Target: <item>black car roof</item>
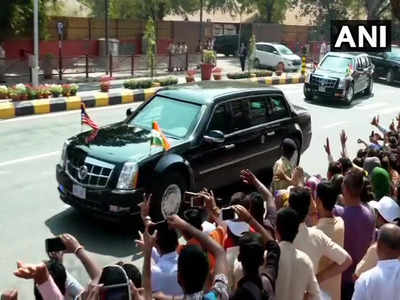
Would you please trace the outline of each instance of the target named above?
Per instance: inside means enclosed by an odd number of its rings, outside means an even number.
[[[348,57],[351,58],[356,57],[362,55],[367,55],[367,53],[359,52],[329,52],[328,55],[344,57]]]
[[[280,90],[274,87],[266,85],[262,85],[255,82],[235,81],[202,81],[200,82],[182,84],[164,88],[158,91],[157,95],[163,96],[180,100],[187,101],[203,105],[212,103],[217,99],[232,95],[237,95],[249,93],[253,93],[257,94],[265,92],[275,92],[282,93]]]

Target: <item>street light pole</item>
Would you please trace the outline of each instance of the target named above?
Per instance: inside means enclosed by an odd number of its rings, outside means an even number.
[[[105,58],[106,74],[110,73],[109,72],[109,41],[108,20],[108,3],[109,0],[104,0],[105,2]]]
[[[34,0],[34,52],[34,56],[32,74],[32,85],[34,86],[38,86],[39,82],[39,77],[38,79],[39,71],[39,34],[38,13],[39,8],[38,1],[39,0]]]
[[[200,41],[200,45],[202,45],[203,41],[203,12],[204,0],[201,0],[200,3],[200,35],[199,39]]]

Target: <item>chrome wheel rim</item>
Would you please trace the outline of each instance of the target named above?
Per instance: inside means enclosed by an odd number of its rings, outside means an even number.
[[[353,96],[353,88],[354,87],[350,86],[347,92],[346,97],[347,101],[350,102],[352,100]]]
[[[171,184],[166,187],[166,188],[162,196],[161,203],[161,212],[164,218],[166,218],[171,215],[176,214],[180,211],[179,210],[181,202],[182,193],[180,187],[176,184]]]
[[[393,78],[393,74],[392,70],[388,70],[390,71],[388,72],[386,78],[387,82],[390,82],[388,83],[392,82]]]

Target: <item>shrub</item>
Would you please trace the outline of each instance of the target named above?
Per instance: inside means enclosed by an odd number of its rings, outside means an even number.
[[[250,75],[251,73],[256,75],[256,77],[268,77],[272,76],[272,72],[270,71],[257,71],[253,72],[248,72],[232,73],[228,73],[227,76],[230,79],[239,79],[250,78]]]
[[[76,96],[77,92],[79,88],[80,87],[76,84],[71,84],[70,87],[70,92],[71,96]]]
[[[215,52],[212,50],[204,50],[203,53],[203,63],[206,64],[215,64],[216,58]]]
[[[7,86],[3,85],[0,85],[0,99],[4,99],[8,98],[8,90]]]
[[[63,91],[63,87],[62,86],[57,84],[54,84],[50,86],[50,91],[53,97],[60,97],[58,96],[62,95]]]
[[[175,77],[165,77],[167,78],[163,78],[152,80],[148,79],[136,80],[132,79],[124,81],[123,84],[124,88],[129,89],[144,89],[152,87],[153,83],[154,82],[159,83],[160,86],[164,86],[173,85],[178,83],[178,79]]]

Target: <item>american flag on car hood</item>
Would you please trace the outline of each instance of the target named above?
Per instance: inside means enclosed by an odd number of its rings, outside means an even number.
[[[88,115],[86,111],[85,104],[83,103],[81,103],[81,125],[84,124],[88,125],[89,126],[95,130],[98,130],[99,128],[98,124],[91,119],[89,115]]]

